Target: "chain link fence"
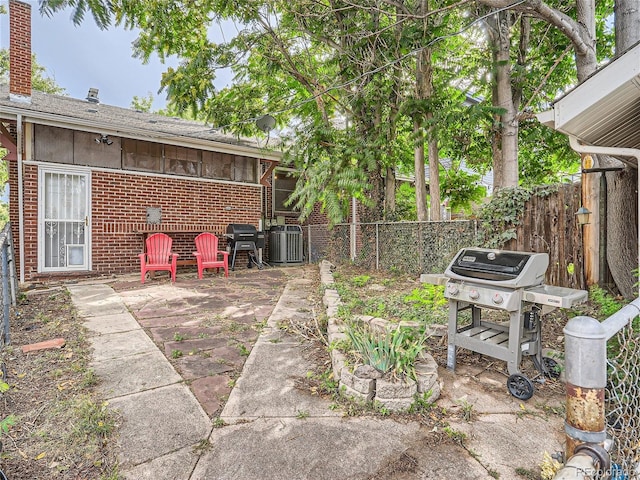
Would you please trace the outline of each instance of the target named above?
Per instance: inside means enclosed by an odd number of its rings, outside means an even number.
[[[637,316],[608,341],[607,378],[607,386],[605,390],[605,402],[607,433],[614,441],[610,453],[612,465],[622,474],[617,480],[631,480],[640,479],[640,319]]]
[[[0,297],[1,298],[2,306],[0,313],[0,349],[5,345],[10,344],[10,306],[16,304],[17,281],[16,278],[13,244],[10,225],[8,222],[0,233],[0,272],[2,293]]]
[[[452,258],[461,248],[480,245],[477,222],[473,221],[454,221],[450,222],[402,222],[339,224],[330,229],[327,225],[311,225],[303,227],[309,262],[316,262],[325,259],[335,263],[351,263],[365,268],[386,270],[418,275],[422,273],[442,273]]]

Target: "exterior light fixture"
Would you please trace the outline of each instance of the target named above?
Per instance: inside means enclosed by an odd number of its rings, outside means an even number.
[[[97,137],[95,138],[95,142],[99,144],[102,143],[108,145],[112,145],[113,143],[113,141],[108,137],[109,136],[104,134],[99,137]]]
[[[589,221],[591,213],[588,209],[583,206],[581,206],[575,214],[577,218],[578,225],[582,226],[590,223]]]

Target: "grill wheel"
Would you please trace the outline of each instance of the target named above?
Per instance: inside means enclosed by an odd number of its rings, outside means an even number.
[[[526,377],[520,374],[513,374],[508,378],[507,383],[507,387],[510,393],[515,397],[521,400],[527,400],[532,397],[534,392],[534,388],[532,382]]]

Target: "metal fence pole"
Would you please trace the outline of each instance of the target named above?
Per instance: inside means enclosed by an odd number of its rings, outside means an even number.
[[[10,331],[9,327],[10,319],[10,298],[9,287],[8,264],[8,252],[9,246],[5,238],[1,250],[1,257],[2,287],[3,314],[4,336],[4,344],[10,344]]]
[[[564,329],[565,339],[566,385],[567,396],[565,429],[566,439],[566,458],[571,458],[577,446],[583,443],[603,445],[606,439],[605,424],[605,390],[607,378],[606,367],[606,341],[607,337],[605,329],[600,322],[593,318],[584,316],[577,316],[568,321]]]
[[[380,224],[376,223],[376,270],[379,270],[379,225]]]

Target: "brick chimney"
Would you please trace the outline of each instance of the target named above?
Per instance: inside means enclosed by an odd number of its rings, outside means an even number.
[[[10,37],[9,49],[10,51],[10,99],[18,101],[27,102],[31,102],[32,86],[31,27],[31,5],[25,2],[17,0],[9,0],[9,15]]]

